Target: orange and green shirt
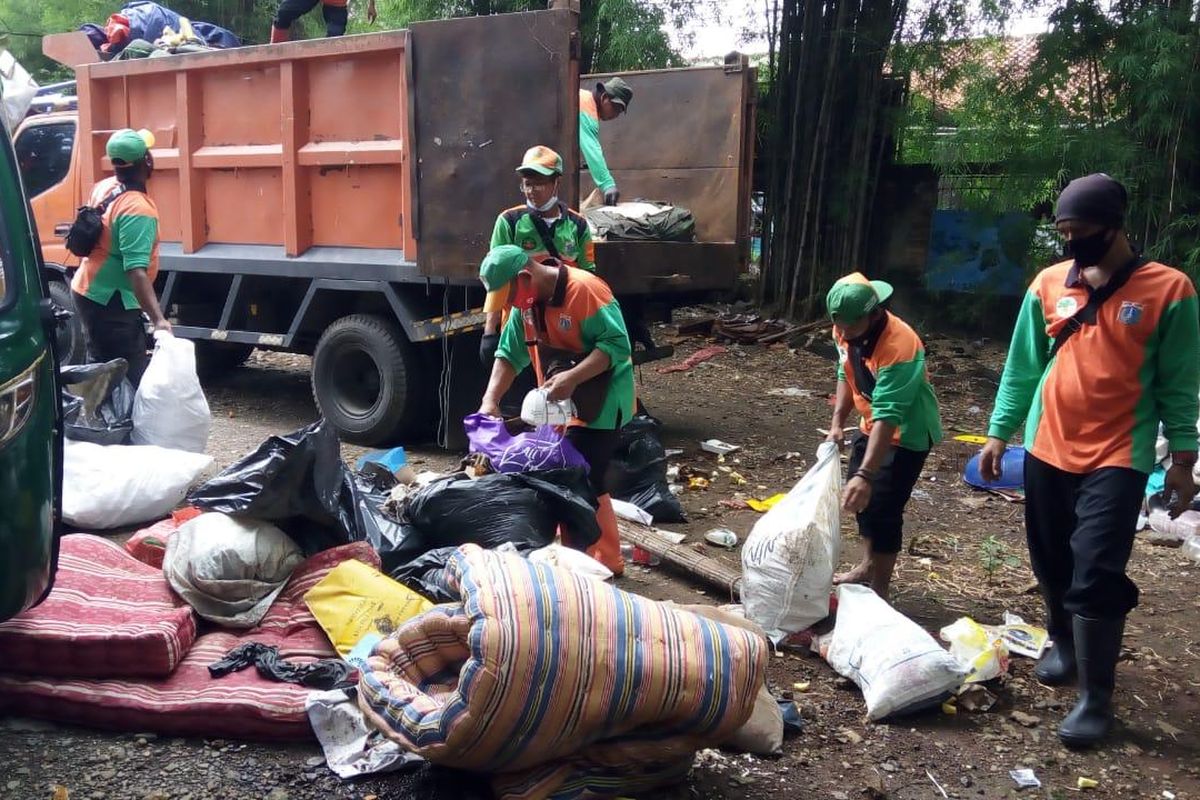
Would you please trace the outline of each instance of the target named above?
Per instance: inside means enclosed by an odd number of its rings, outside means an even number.
[[[499,215],[495,223],[490,243],[490,249],[507,244],[521,246],[529,256],[550,255],[543,238],[543,232],[554,243],[560,260],[571,266],[595,272],[594,245],[587,221],[579,214],[560,202],[558,218],[548,224],[525,204],[507,210]]]
[[[579,97],[579,138],[582,155],[594,182],[601,192],[614,188],[616,183],[607,165],[599,138],[599,114],[593,91],[581,89]]]
[[[1091,290],[1081,279],[1071,260],[1045,269],[1032,281],[1019,313],[989,428],[989,435],[1007,441],[1025,419],[1025,447],[1034,457],[1068,473],[1084,474],[1106,467],[1125,467],[1148,473],[1154,469],[1157,429],[1161,420],[1171,452],[1197,451],[1197,418],[1200,413],[1200,315],[1195,288],[1184,273],[1156,262],[1144,263],[1099,309],[1094,324],[1084,323],[1051,359],[1049,352],[1070,318],[1087,304]]]
[[[597,349],[609,355],[611,375],[605,399],[599,415],[586,426],[609,431],[621,427],[634,416],[635,388],[630,342],[620,307],[607,284],[594,274],[577,268],[563,267],[565,278],[561,277],[551,298],[543,307],[544,331],[536,330],[534,310],[511,314],[505,324],[495,356],[505,360],[519,373],[529,366],[532,360],[529,343],[539,341],[549,347],[585,356]]]
[[[873,381],[873,386],[860,386],[861,381],[850,359],[855,357],[850,344],[835,331],[834,337],[839,353],[838,379],[848,384],[855,406],[861,417],[860,429],[869,436],[876,422],[886,422],[897,427],[892,444],[920,452],[926,452],[943,437],[937,400],[928,378],[923,341],[905,321],[885,310],[885,322],[874,340],[860,354],[867,381]]]
[[[134,269],[146,269],[152,283],[158,273],[158,212],[153,200],[142,191],[128,190],[120,194],[105,210],[100,238],[93,252],[83,260],[72,281],[72,290],[101,305],[107,305],[115,294],[119,293],[125,310],[137,310],[140,306],[126,273]],[[116,178],[111,177],[99,182],[94,188],[88,204],[98,206],[120,187]]]

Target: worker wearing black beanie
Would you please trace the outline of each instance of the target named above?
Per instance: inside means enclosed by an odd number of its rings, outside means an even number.
[[[1149,474],[1157,467],[1156,439],[1160,422],[1172,456],[1163,494],[1174,517],[1189,507],[1197,492],[1192,473],[1197,457],[1197,418],[1200,413],[1200,310],[1192,282],[1181,271],[1138,257],[1123,230],[1128,198],[1122,185],[1107,175],[1095,174],[1073,180],[1059,196],[1055,217],[1067,260],[1042,271],[1030,285],[1016,324],[981,460],[984,479],[998,480],[1007,442],[1025,419],[1025,521],[1031,564],[1043,595],[1053,647],[1039,662],[1034,673],[1045,685],[1078,685],[1078,701],[1059,727],[1059,738],[1070,747],[1100,743],[1113,725],[1113,691],[1126,615],[1137,605],[1138,589],[1125,573]]]

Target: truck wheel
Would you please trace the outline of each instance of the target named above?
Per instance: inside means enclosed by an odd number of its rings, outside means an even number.
[[[253,345],[205,340],[194,340],[197,370],[200,378],[206,380],[220,377],[231,370],[243,365],[254,350]]]
[[[312,378],[314,398],[322,414],[339,432],[341,438],[349,443],[370,446],[392,444],[405,435],[418,430],[424,422],[424,395],[417,384],[419,378],[415,351],[394,322],[375,315],[360,314],[341,318],[328,327],[317,343],[313,359]]]
[[[86,350],[83,326],[77,315],[71,289],[66,283],[60,280],[51,280],[48,284],[51,303],[57,308],[70,312],[70,317],[56,325],[56,340],[59,359],[62,366],[86,363]]]

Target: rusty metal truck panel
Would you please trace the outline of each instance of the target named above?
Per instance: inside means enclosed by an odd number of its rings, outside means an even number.
[[[425,275],[475,278],[497,215],[521,200],[515,168],[527,148],[543,143],[571,159],[576,139],[578,61],[572,52],[576,45],[576,15],[564,10],[527,14],[500,15],[413,24],[412,31],[412,95],[415,99],[415,150],[417,167],[418,265]],[[574,164],[568,161],[560,195],[569,199],[576,193]]]
[[[754,145],[755,73],[741,56],[722,66],[621,73],[635,93],[628,113],[599,127],[606,160],[624,200],[645,199],[680,205],[694,212],[697,243],[704,247],[655,242],[597,242],[596,260],[601,274],[622,293],[657,294],[666,291],[729,290],[749,257],[750,197]],[[612,75],[586,75],[580,85],[588,90]],[[585,172],[580,191],[586,196],[595,186]]]

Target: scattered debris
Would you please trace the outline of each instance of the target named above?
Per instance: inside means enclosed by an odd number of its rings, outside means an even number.
[[[1010,776],[1018,786],[1020,788],[1040,788],[1042,784],[1032,769],[1024,768],[1013,769],[1009,772]]]
[[[1077,789],[1082,790],[1097,788],[1100,783],[1096,780],[1080,776],[1077,780]]]
[[[797,327],[781,320],[765,319],[756,314],[740,315],[723,315],[716,319],[712,327],[712,335],[719,339],[727,340],[746,345],[759,344],[765,345],[785,340],[798,331]]]
[[[1160,719],[1156,721],[1156,725],[1161,732],[1177,740],[1179,735],[1185,732],[1184,731],[1163,720]]]
[[[765,513],[785,498],[787,494],[779,493],[762,500],[754,498],[751,498],[745,501],[747,506],[759,513]]]
[[[696,366],[717,356],[728,352],[727,348],[719,345],[714,345],[698,350],[683,361],[662,367],[656,371],[660,374],[666,374],[689,371]]]
[[[818,393],[812,390],[795,387],[788,387],[784,388],[772,388],[765,393],[769,396],[811,399],[817,397]]]
[[[957,705],[968,712],[986,712],[991,710],[998,701],[996,695],[980,684],[968,684],[957,694]]]
[[[737,534],[730,530],[721,528],[712,530],[706,533],[704,537],[707,542],[715,546],[732,549],[738,545],[738,538]]]
[[[728,455],[741,449],[741,446],[727,443],[717,439],[709,439],[701,443],[701,449],[706,452],[721,456]]]
[[[927,768],[926,774],[929,779],[941,794],[944,799],[949,797],[947,793],[940,783],[935,779],[931,772]]]
[[[857,745],[861,743],[863,738],[860,734],[848,728],[840,728],[835,737],[841,742]]]
[[[810,682],[797,682],[793,684],[793,690],[797,692],[804,693],[808,692],[810,688]]]

